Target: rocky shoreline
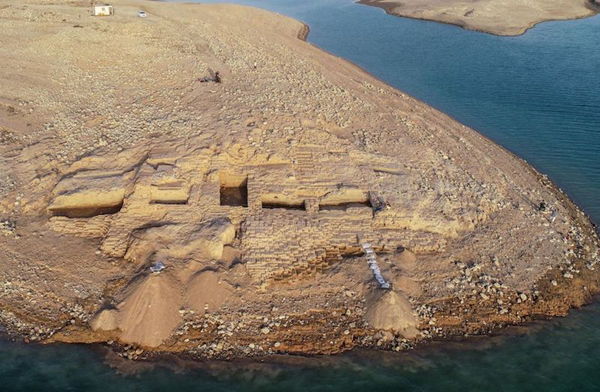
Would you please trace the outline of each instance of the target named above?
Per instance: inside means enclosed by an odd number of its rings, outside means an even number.
[[[114,2],[120,11],[112,17],[94,18],[80,2],[31,0],[22,4],[4,0],[0,4],[4,48],[0,58],[11,73],[1,80],[0,166],[6,174],[0,183],[0,249],[5,257],[0,266],[0,319],[11,337],[45,343],[104,343],[128,359],[148,359],[169,352],[192,359],[334,354],[362,347],[401,351],[436,341],[490,333],[535,319],[566,315],[569,309],[585,305],[598,290],[598,234],[589,219],[553,183],[511,153],[445,115],[375,79],[356,66],[304,42],[309,27],[279,15],[239,6],[165,4],[129,0]],[[392,290],[381,290],[367,266],[363,244],[373,243],[382,275],[392,283]],[[222,83],[213,83],[214,70],[221,72]],[[114,51],[97,51],[109,41]],[[149,272],[160,261],[166,270]],[[148,19],[137,18],[137,10],[145,10]]]

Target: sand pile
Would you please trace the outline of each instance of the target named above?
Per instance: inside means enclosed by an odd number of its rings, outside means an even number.
[[[386,259],[386,263],[382,264],[382,271],[384,271],[384,276],[389,277],[393,287],[404,295],[413,298],[418,298],[422,293],[420,280],[416,278],[418,265],[417,256],[412,252],[406,249],[401,252],[397,252],[387,256]]]
[[[140,232],[133,241],[126,255],[126,259],[139,261],[158,260],[165,261],[168,271],[163,273],[140,277],[132,282],[122,293],[120,302],[115,309],[106,309],[97,314],[89,325],[95,330],[120,330],[119,340],[126,343],[134,343],[149,347],[157,347],[167,339],[182,320],[179,310],[188,306],[200,315],[204,314],[206,310],[217,310],[232,293],[233,289],[231,285],[222,281],[217,272],[204,270],[204,264],[212,260],[219,260],[223,254],[224,245],[231,243],[235,236],[235,230],[229,219],[216,219],[196,225],[181,225],[175,224],[149,228]]]
[[[141,277],[129,285],[122,295],[122,300],[115,308],[102,310],[90,321],[90,326],[97,331],[120,331],[119,340],[125,343],[133,343],[148,347],[157,347],[170,337],[173,332],[182,321],[180,310],[186,308],[192,309],[198,316],[202,316],[206,311],[216,311],[234,292],[233,287],[228,283],[223,281],[220,275],[214,271],[202,271],[195,274],[186,285],[180,280],[173,277],[173,273],[168,272]],[[180,270],[186,268],[179,265]]]
[[[117,329],[121,331],[120,340],[127,343],[134,343],[149,347],[157,347],[170,336],[181,320],[180,310],[183,305],[183,298],[178,281],[165,274],[147,276],[132,284],[124,294],[122,302],[118,304],[117,309],[102,310],[93,320],[91,326],[96,330],[112,330]]]
[[[208,311],[213,311],[219,308],[233,293],[233,289],[231,285],[221,280],[219,276],[214,271],[206,271],[199,273],[193,277],[188,284],[188,288],[186,294],[186,303],[197,313],[201,315]]]
[[[119,329],[118,317],[119,313],[117,309],[105,309],[97,314],[91,321],[90,325],[94,331],[111,331]]]
[[[410,304],[407,299],[400,294],[394,291],[387,291],[377,299],[374,302],[369,308],[365,316],[366,321],[373,327],[377,329],[396,332],[407,338],[412,338],[416,336],[418,332],[417,328],[418,322],[414,314]]]

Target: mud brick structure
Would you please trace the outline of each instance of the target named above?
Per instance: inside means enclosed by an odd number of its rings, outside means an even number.
[[[125,257],[137,231],[164,225],[194,225],[203,222],[226,218],[235,225],[243,259],[252,277],[259,281],[292,279],[321,272],[333,263],[343,261],[344,257],[360,253],[360,241],[369,241],[380,252],[393,251],[402,246],[417,251],[438,251],[445,245],[442,236],[437,233],[406,228],[406,216],[385,203],[379,177],[373,167],[395,167],[394,172],[402,170],[383,157],[351,151],[331,152],[321,146],[301,145],[291,148],[289,157],[273,162],[232,162],[228,154],[213,154],[208,148],[192,153],[176,145],[164,145],[145,151],[138,152],[139,156],[129,160],[110,158],[101,163],[101,168],[77,172],[67,178],[68,184],[57,184],[57,195],[48,210],[56,216],[50,217],[50,227],[65,234],[103,238],[101,250],[111,257]],[[122,199],[104,200],[105,195],[123,195]],[[111,161],[126,164],[108,169],[105,165],[112,165]],[[76,211],[92,216],[72,218]]]

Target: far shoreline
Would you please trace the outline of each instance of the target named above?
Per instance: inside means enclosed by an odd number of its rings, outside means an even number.
[[[515,37],[523,35],[541,23],[584,19],[596,16],[600,13],[600,4],[594,0],[586,0],[585,7],[592,12],[587,15],[577,17],[559,18],[544,18],[530,23],[520,29],[517,33],[500,32],[469,26],[469,24],[461,21],[452,21],[435,18],[422,17],[395,12],[393,11],[400,5],[392,2],[381,3],[375,0],[358,0],[354,2],[363,5],[382,9],[389,15],[393,16],[433,22],[456,26],[466,30],[488,34],[501,37]]]

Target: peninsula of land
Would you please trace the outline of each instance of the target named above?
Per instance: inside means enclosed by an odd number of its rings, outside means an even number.
[[[485,333],[536,318],[560,315],[588,301],[598,289],[598,238],[592,223],[559,189],[527,164],[471,129],[367,74],[358,67],[304,42],[308,27],[287,17],[247,7],[115,0],[105,16],[93,16],[87,0],[0,0],[0,203],[0,324],[9,335],[39,342],[105,342],[126,358],[149,358],[157,353],[176,352],[195,358],[226,358],[280,353],[329,354],[364,346],[401,351],[430,340]]]
[[[542,22],[547,21],[577,19],[592,16],[600,12],[600,4],[595,0],[358,0],[362,4],[382,8],[388,13],[397,16],[428,20],[456,25],[464,28],[502,36],[512,36],[524,34],[527,30]]]

